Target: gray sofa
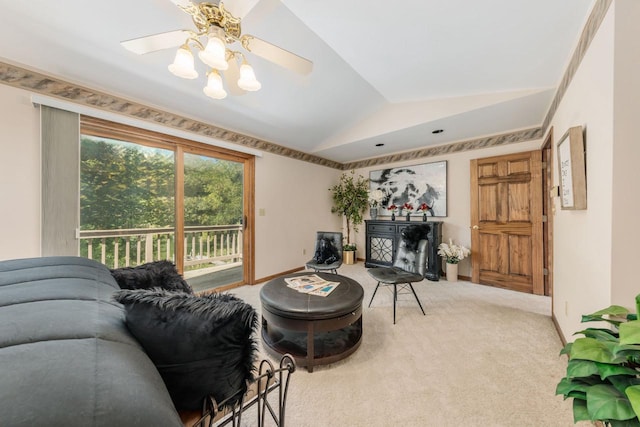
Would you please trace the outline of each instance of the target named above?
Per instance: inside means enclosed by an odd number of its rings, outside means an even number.
[[[5,261],[0,263],[0,425],[5,426],[179,426],[183,425],[158,370],[138,342],[127,329],[123,307],[111,299],[119,287],[107,268],[101,264],[87,259],[74,257],[48,257]]]

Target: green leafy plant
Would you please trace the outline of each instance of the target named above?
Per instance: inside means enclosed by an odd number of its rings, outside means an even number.
[[[639,417],[640,409],[640,323],[636,314],[632,314],[624,307],[613,305],[607,308],[582,317],[582,322],[607,322],[612,328],[589,328],[575,333],[585,336],[565,345],[561,353],[569,356],[566,376],[557,384],[556,394],[573,399],[574,422],[587,420],[592,421],[601,421],[612,427],[640,426]],[[640,304],[640,294],[636,298],[636,312]]]
[[[356,251],[357,249],[356,244],[347,244],[343,246],[343,251]]]
[[[355,170],[350,172],[342,174],[338,183],[328,190],[332,192],[333,205],[331,209],[331,213],[337,213],[345,217],[347,234],[346,239],[346,243],[351,243],[350,236],[351,227],[353,226],[354,231],[358,233],[358,225],[363,222],[363,215],[368,205],[369,191],[369,180],[359,175],[355,176]]]

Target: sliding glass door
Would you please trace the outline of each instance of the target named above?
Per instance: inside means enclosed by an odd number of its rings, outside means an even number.
[[[135,266],[148,262],[167,259],[173,262],[195,291],[205,291],[222,287],[226,288],[252,281],[250,255],[252,244],[252,235],[246,213],[253,202],[247,187],[253,185],[253,156],[239,154],[197,143],[95,119],[82,117],[80,192],[80,255],[98,260],[112,268]]]

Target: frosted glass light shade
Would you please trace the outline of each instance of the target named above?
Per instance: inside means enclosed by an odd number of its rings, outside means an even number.
[[[228,63],[225,58],[226,54],[226,47],[224,42],[218,37],[212,33],[208,37],[208,42],[204,50],[200,51],[198,54],[199,58],[206,64],[214,69],[223,70],[228,70]]]
[[[244,62],[240,68],[240,77],[237,83],[240,88],[247,91],[258,91],[261,87],[261,83],[257,80],[253,69],[248,63]]]
[[[169,71],[175,75],[182,78],[189,79],[194,79],[198,77],[198,74],[194,67],[194,59],[192,54],[187,46],[183,46],[177,50],[173,63],[168,66]]]
[[[208,96],[215,99],[222,99],[226,97],[227,93],[224,89],[222,79],[218,71],[214,69],[208,75],[208,81],[207,86],[203,90],[204,94]]]

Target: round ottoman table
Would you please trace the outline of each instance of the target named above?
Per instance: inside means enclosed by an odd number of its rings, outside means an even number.
[[[277,355],[288,353],[292,355],[299,366],[306,366],[309,372],[313,372],[313,366],[331,363],[343,359],[353,353],[360,345],[362,334],[362,312],[363,288],[354,280],[344,276],[327,273],[315,273],[305,272],[283,276],[272,280],[265,284],[261,290],[260,295],[262,306],[262,337],[268,351]],[[287,286],[286,278],[315,274],[328,281],[341,283],[327,296],[321,296],[302,293]]]

